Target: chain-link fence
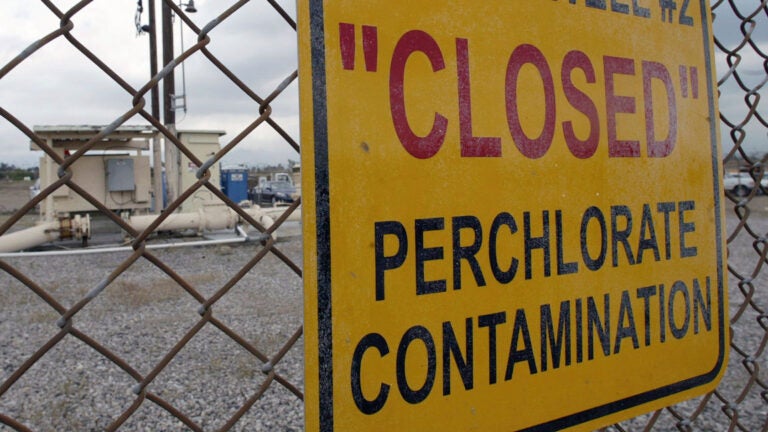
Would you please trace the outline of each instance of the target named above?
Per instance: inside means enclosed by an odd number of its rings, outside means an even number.
[[[126,76],[136,77],[131,59],[121,57],[119,48],[77,33],[94,25],[89,11],[113,2],[43,0],[0,15],[0,25],[18,27],[23,50],[0,50],[0,133],[12,131],[25,139],[13,144],[26,147],[28,139],[55,163],[49,183],[22,206],[4,216],[0,236],[21,230],[38,207],[66,189],[96,209],[100,223],[128,239],[121,249],[86,248],[87,254],[3,255],[0,259],[0,430],[300,430],[303,426],[301,243],[299,237],[279,235],[298,214],[299,199],[272,219],[244,208],[221,192],[210,170],[256,136],[279,141],[299,154],[296,124],[290,113],[294,99],[277,108],[281,100],[295,98],[296,76],[295,49],[252,40],[237,31],[264,25],[263,39],[277,32],[296,30],[292,5],[274,0],[197,3],[220,12],[202,23],[189,15],[196,5],[162,1],[185,31],[196,35],[189,47],[178,46],[173,60],[150,78],[131,84]],[[610,430],[715,430],[768,431],[768,377],[766,370],[768,332],[766,264],[768,223],[768,177],[765,172],[768,124],[759,103],[768,75],[768,8],[765,1],[713,1],[725,167],[738,181],[725,192],[730,203],[727,226],[731,329],[730,363],[720,387],[711,394],[606,428]],[[102,201],[75,176],[72,166],[85,160],[117,131],[139,122],[158,131],[166,151],[176,149],[194,168],[196,179],[170,198],[165,211],[140,230]],[[145,101],[157,99],[152,90],[193,61],[199,61],[238,94],[239,112],[243,118],[214,155],[202,158]],[[39,120],[1,89],[38,62],[48,71],[23,90],[23,100],[39,109],[78,85],[97,94],[105,81],[121,102],[107,107],[88,97],[65,103],[67,109],[109,119],[79,144],[76,151],[63,153],[34,127]],[[237,246],[215,241],[175,249],[153,232],[202,190],[230,209],[242,232]],[[101,81],[84,83],[76,73],[69,82],[50,80],[59,70],[58,50],[73,52]],[[288,51],[280,78],[259,73],[273,62],[261,54]],[[24,21],[26,8],[42,8],[50,18],[51,27]],[[153,3],[138,1],[137,30],[159,34],[160,25],[142,25],[141,9]],[[67,230],[58,225],[56,236],[63,238],[78,230],[68,221]],[[228,113],[199,124],[211,128]],[[213,97],[204,104],[218,107]],[[172,245],[188,239],[173,238]]]

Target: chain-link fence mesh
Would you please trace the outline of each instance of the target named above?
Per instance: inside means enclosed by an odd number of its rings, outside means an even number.
[[[13,23],[34,28],[19,35],[27,49],[0,56],[0,83],[24,72],[24,64],[51,61],[47,66],[51,77],[58,70],[52,48],[72,50],[122,93],[123,108],[70,155],[59,152],[34,129],[35,116],[15,114],[14,105],[0,93],[1,128],[21,133],[55,162],[55,179],[19,209],[5,216],[0,235],[18,230],[39,205],[66,187],[96,208],[104,222],[129,238],[123,248],[94,254],[0,257],[0,430],[300,430],[303,426],[301,243],[297,238],[281,241],[275,235],[298,210],[300,200],[293,203],[270,225],[221,193],[208,171],[244,142],[265,130],[299,153],[295,123],[281,127],[280,114],[273,107],[280,98],[294,98],[297,74],[295,56],[285,65],[282,79],[254,82],[242,73],[240,57],[250,57],[258,69],[260,50],[275,49],[267,44],[242,39],[227,23],[238,19],[248,21],[257,13],[290,32],[297,27],[291,11],[274,0],[207,3],[221,10],[214,20],[198,24],[181,5],[169,0],[163,3],[197,39],[150,79],[133,86],[123,76],[130,67],[122,58],[104,60],[99,41],[80,39],[76,29],[92,24],[81,16],[98,1],[40,1],[59,25],[46,28],[29,23]],[[731,327],[730,361],[723,383],[711,394],[610,427],[606,430],[721,430],[768,431],[768,376],[766,371],[768,334],[766,262],[768,223],[768,180],[765,171],[768,124],[759,103],[768,75],[768,8],[765,1],[717,1],[712,4],[721,107],[725,171],[746,173],[724,193],[731,204],[727,216]],[[144,229],[136,229],[74,179],[72,167],[112,133],[137,122],[153,126],[166,144],[179,150],[196,168],[197,180],[168,203],[167,209]],[[242,111],[251,117],[207,160],[200,159],[146,104],[153,88],[191,59],[201,59],[246,100]],[[190,198],[204,190],[226,205],[250,234],[237,246],[222,244],[182,248],[162,248],[153,232]],[[77,83],[58,82],[56,88],[41,84],[24,90],[27,101],[40,105],[57,96],[57,90]],[[215,48],[216,38],[238,46],[239,58],[223,58]],[[0,15],[2,26],[20,18]],[[70,104],[71,110],[86,109],[85,105]]]

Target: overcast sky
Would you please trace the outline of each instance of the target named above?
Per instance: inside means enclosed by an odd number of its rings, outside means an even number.
[[[110,123],[131,108],[131,96],[94,65],[61,36],[42,48],[0,80],[0,105],[30,127],[37,125],[101,125]],[[296,32],[264,1],[251,1],[212,31],[208,49],[260,96],[265,97],[297,67]],[[96,0],[73,17],[73,35],[138,91],[150,78],[149,55],[149,38],[146,33],[138,36],[134,22],[138,0]],[[258,116],[258,105],[237,88],[202,55],[196,53],[185,64],[187,112],[177,111],[177,128],[222,130],[228,132],[220,141],[226,144]],[[0,12],[0,66],[4,65],[33,43],[59,27],[59,19],[38,0],[3,0]],[[286,163],[287,159],[298,160],[300,156],[269,127],[260,126],[224,160],[231,163],[242,162],[252,166],[267,163]],[[27,138],[4,119],[0,118],[0,161],[25,167],[36,166],[40,152],[30,152]],[[272,105],[274,119],[298,141],[298,87],[296,81]],[[201,28],[235,2],[228,0],[195,0],[198,13],[190,15]],[[291,16],[295,17],[295,0],[277,0]],[[183,45],[188,48],[196,42],[196,35],[186,28]],[[177,56],[180,52],[180,21],[177,17],[174,28]],[[76,4],[74,0],[53,0],[63,12]],[[182,70],[176,67],[176,94],[182,94]],[[144,10],[141,21],[148,24],[148,0],[143,0]],[[147,124],[142,117],[136,116],[125,124]],[[156,0],[158,25],[160,25],[160,0]],[[161,45],[157,53],[162,63]],[[147,95],[147,112],[151,98]]]
[[[108,125],[131,107],[131,96],[93,65],[61,36],[37,52],[0,80],[0,105],[28,125]],[[296,34],[264,0],[253,0],[212,31],[209,49],[239,77],[263,98],[297,67]],[[96,0],[74,16],[74,35],[137,90],[149,80],[149,37],[145,34],[137,36],[134,21],[138,0]],[[187,113],[177,111],[177,128],[182,129],[210,129],[227,131],[221,142],[227,142],[258,116],[258,106],[240,91],[201,55],[196,54],[185,63]],[[59,27],[59,20],[41,2],[33,0],[2,0],[3,7],[0,11],[0,66],[4,65],[37,40]],[[225,163],[245,163],[249,165],[283,163],[290,159],[298,161],[299,157],[270,127],[260,127],[225,159]],[[6,121],[0,118],[0,161],[25,167],[36,166],[40,152],[30,152],[27,138]],[[273,116],[298,142],[298,87],[295,81],[273,105]],[[738,21],[724,2],[715,21],[715,32],[728,47],[736,47],[742,39],[738,29]],[[722,90],[721,110],[737,121],[747,115],[743,91],[734,91],[735,83],[732,78]],[[195,0],[198,13],[190,15],[201,28],[232,4],[235,0]],[[744,57],[739,68],[748,85],[755,86],[765,79],[763,59],[751,53]],[[751,121],[748,141],[755,150],[766,151],[766,129]],[[760,13],[753,36],[756,43],[763,45],[768,41],[768,23],[764,15]],[[295,18],[295,0],[277,0],[291,16]],[[746,15],[759,1],[745,0],[737,3]],[[718,77],[725,73],[725,54],[717,53]],[[76,0],[53,0],[60,9],[66,10],[76,4]],[[188,28],[183,35],[187,49],[197,40]],[[177,18],[174,28],[177,56],[180,51],[179,22]],[[181,68],[176,69],[177,94],[181,94]],[[722,143],[725,150],[732,146],[726,130]],[[148,0],[144,0],[143,23],[148,22]],[[125,124],[145,124],[144,120],[137,116]],[[156,0],[158,22],[160,0]]]

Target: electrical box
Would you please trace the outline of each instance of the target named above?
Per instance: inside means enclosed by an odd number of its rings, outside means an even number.
[[[134,161],[130,158],[106,159],[107,191],[111,192],[133,191],[136,189],[134,173]]]
[[[155,140],[156,132],[151,126],[121,126],[92,145],[91,149],[68,166],[73,175],[71,181],[105,207],[111,210],[143,213],[149,211],[152,203],[152,177],[150,157],[142,153],[158,144]],[[104,126],[35,126],[35,133],[45,141],[62,160],[77,151],[92,140],[103,130]],[[96,211],[96,207],[77,192],[66,185],[61,185],[41,203],[40,210],[46,221],[53,221],[59,213],[75,213]],[[59,166],[51,156],[44,154],[39,161],[40,183],[42,190],[57,181]],[[32,150],[41,150],[35,141],[29,144]],[[160,181],[156,193],[160,193]],[[157,157],[155,163],[159,163],[160,157]]]
[[[150,164],[149,157],[143,156],[85,155],[72,164],[73,176],[72,180],[110,209],[119,210],[144,211],[150,208]],[[61,212],[83,212],[97,210],[92,204],[66,186],[62,186],[52,194],[50,203],[44,201],[42,210],[47,210],[50,204],[52,213]],[[56,172],[58,166],[50,157],[42,157],[40,161],[40,173],[41,185],[48,185],[57,179]]]

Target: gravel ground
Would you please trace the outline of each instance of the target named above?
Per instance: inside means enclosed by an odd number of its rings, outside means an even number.
[[[136,381],[117,366],[74,337],[68,336],[55,346],[0,399],[0,411],[37,431],[80,431],[103,430],[138,399],[132,391]],[[99,342],[145,376],[183,336],[199,322],[198,303],[155,266],[141,258],[74,318],[75,327]],[[205,430],[217,430],[257,391],[266,378],[261,371],[262,363],[210,323],[193,338],[147,388],[164,399]],[[213,307],[214,316],[271,358],[301,325],[302,315],[302,280],[270,253]],[[0,272],[0,354],[3,381],[43,344],[56,335],[58,314],[5,272]],[[30,276],[65,306],[72,305],[129,256],[125,253],[6,259],[8,263]],[[241,245],[155,250],[156,255],[206,297],[210,296],[260,251],[260,245]],[[231,430],[246,431],[297,431],[303,428],[303,402],[275,381],[264,395]],[[146,400],[120,430],[155,431],[189,430],[185,425],[153,403]],[[298,341],[275,370],[303,392],[303,338]],[[297,239],[278,243],[278,248],[301,266],[301,242]]]
[[[75,337],[67,336],[51,349],[0,398],[0,412],[36,431],[101,431],[138,400],[132,390],[136,380]],[[74,326],[117,355],[142,375],[147,375],[179,339],[199,322],[198,303],[151,263],[140,259],[73,318]],[[170,403],[204,430],[218,430],[257,391],[266,377],[261,371],[262,363],[211,324],[204,326],[147,388]],[[768,402],[760,393],[766,389],[755,384],[743,363],[747,355],[758,379],[768,384],[765,321],[761,327],[755,307],[768,310],[767,281],[763,271],[753,279],[755,295],[750,297],[749,285],[740,288],[737,278],[730,276],[731,316],[739,316],[733,327],[733,341],[738,350],[732,350],[726,375],[715,396],[691,400],[659,414],[653,431],[677,430],[678,416],[688,416],[701,408],[702,412],[691,424],[692,431],[727,431],[730,421],[726,412],[737,417],[741,430],[756,431],[768,429]],[[270,358],[302,324],[302,280],[271,253],[214,305],[214,315]],[[57,334],[59,314],[6,272],[0,270],[0,382],[5,381],[31,355]],[[11,258],[2,260],[32,278],[66,307],[71,306],[128,257],[127,253],[108,253],[93,255]],[[256,244],[156,250],[152,252],[208,298],[262,249]],[[303,428],[303,402],[275,381],[232,430],[241,431],[297,431]],[[139,431],[189,431],[184,424],[147,399],[120,430]],[[759,262],[750,238],[743,232],[729,245],[730,264],[738,274],[752,274]],[[275,370],[303,392],[303,341],[301,337]],[[768,199],[760,196],[751,207],[750,225],[759,233],[768,233]],[[301,240],[295,237],[276,246],[301,266]],[[648,414],[620,424],[624,430],[642,430],[652,418]],[[728,233],[734,232],[737,220],[729,214]],[[753,301],[741,313],[747,299]]]

